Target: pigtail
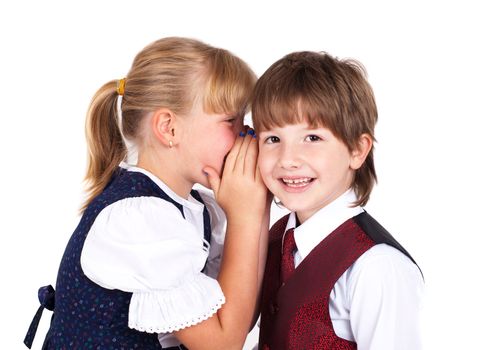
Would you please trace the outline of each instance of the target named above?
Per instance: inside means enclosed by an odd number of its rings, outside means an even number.
[[[87,113],[86,124],[86,135],[88,151],[88,162],[85,180],[87,183],[87,198],[82,208],[83,212],[88,205],[106,186],[120,163],[126,158],[127,150],[120,128],[117,107],[118,94],[116,81],[110,81],[101,87],[94,96]]]

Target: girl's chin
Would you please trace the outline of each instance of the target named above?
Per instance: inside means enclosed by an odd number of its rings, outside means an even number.
[[[206,183],[202,184],[201,185],[206,188],[210,190],[212,190],[212,189],[209,183],[207,181]]]
[[[203,172],[203,176],[199,179],[197,183],[201,185],[206,188],[211,190],[212,189],[208,180],[208,177],[205,172],[204,174]]]

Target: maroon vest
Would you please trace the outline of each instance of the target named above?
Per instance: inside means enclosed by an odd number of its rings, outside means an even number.
[[[410,257],[408,253],[395,241],[393,237],[368,214],[364,212],[346,221],[317,245],[295,270],[292,276],[281,287],[280,282],[280,270],[282,238],[288,220],[288,216],[283,217],[271,228],[268,255],[264,276],[260,328],[259,350],[301,349],[335,350],[356,349],[356,343],[340,338],[335,334],[329,312],[329,297],[335,283],[348,268],[365,252],[377,243],[388,243]]]

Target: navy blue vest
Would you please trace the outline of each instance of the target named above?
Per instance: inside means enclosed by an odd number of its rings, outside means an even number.
[[[102,288],[90,280],[84,275],[80,263],[81,252],[88,233],[97,216],[105,207],[125,198],[150,196],[159,197],[172,203],[183,213],[183,207],[171,199],[147,176],[138,172],[129,172],[121,169],[102,193],[92,201],[85,211],[78,226],[72,235],[64,253],[59,269],[54,300],[54,313],[50,329],[45,340],[44,349],[99,349],[103,350],[116,349],[162,349],[156,335],[131,329],[128,326],[129,305],[132,293]],[[204,218],[205,238],[208,242],[211,234],[209,217],[205,205]],[[198,200],[202,199],[193,190],[192,195]]]

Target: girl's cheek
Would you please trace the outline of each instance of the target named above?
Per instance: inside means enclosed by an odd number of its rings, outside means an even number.
[[[236,137],[239,132],[239,130],[237,134],[234,130],[233,131],[229,131],[225,138],[226,152],[226,153],[230,151],[234,144]]]

